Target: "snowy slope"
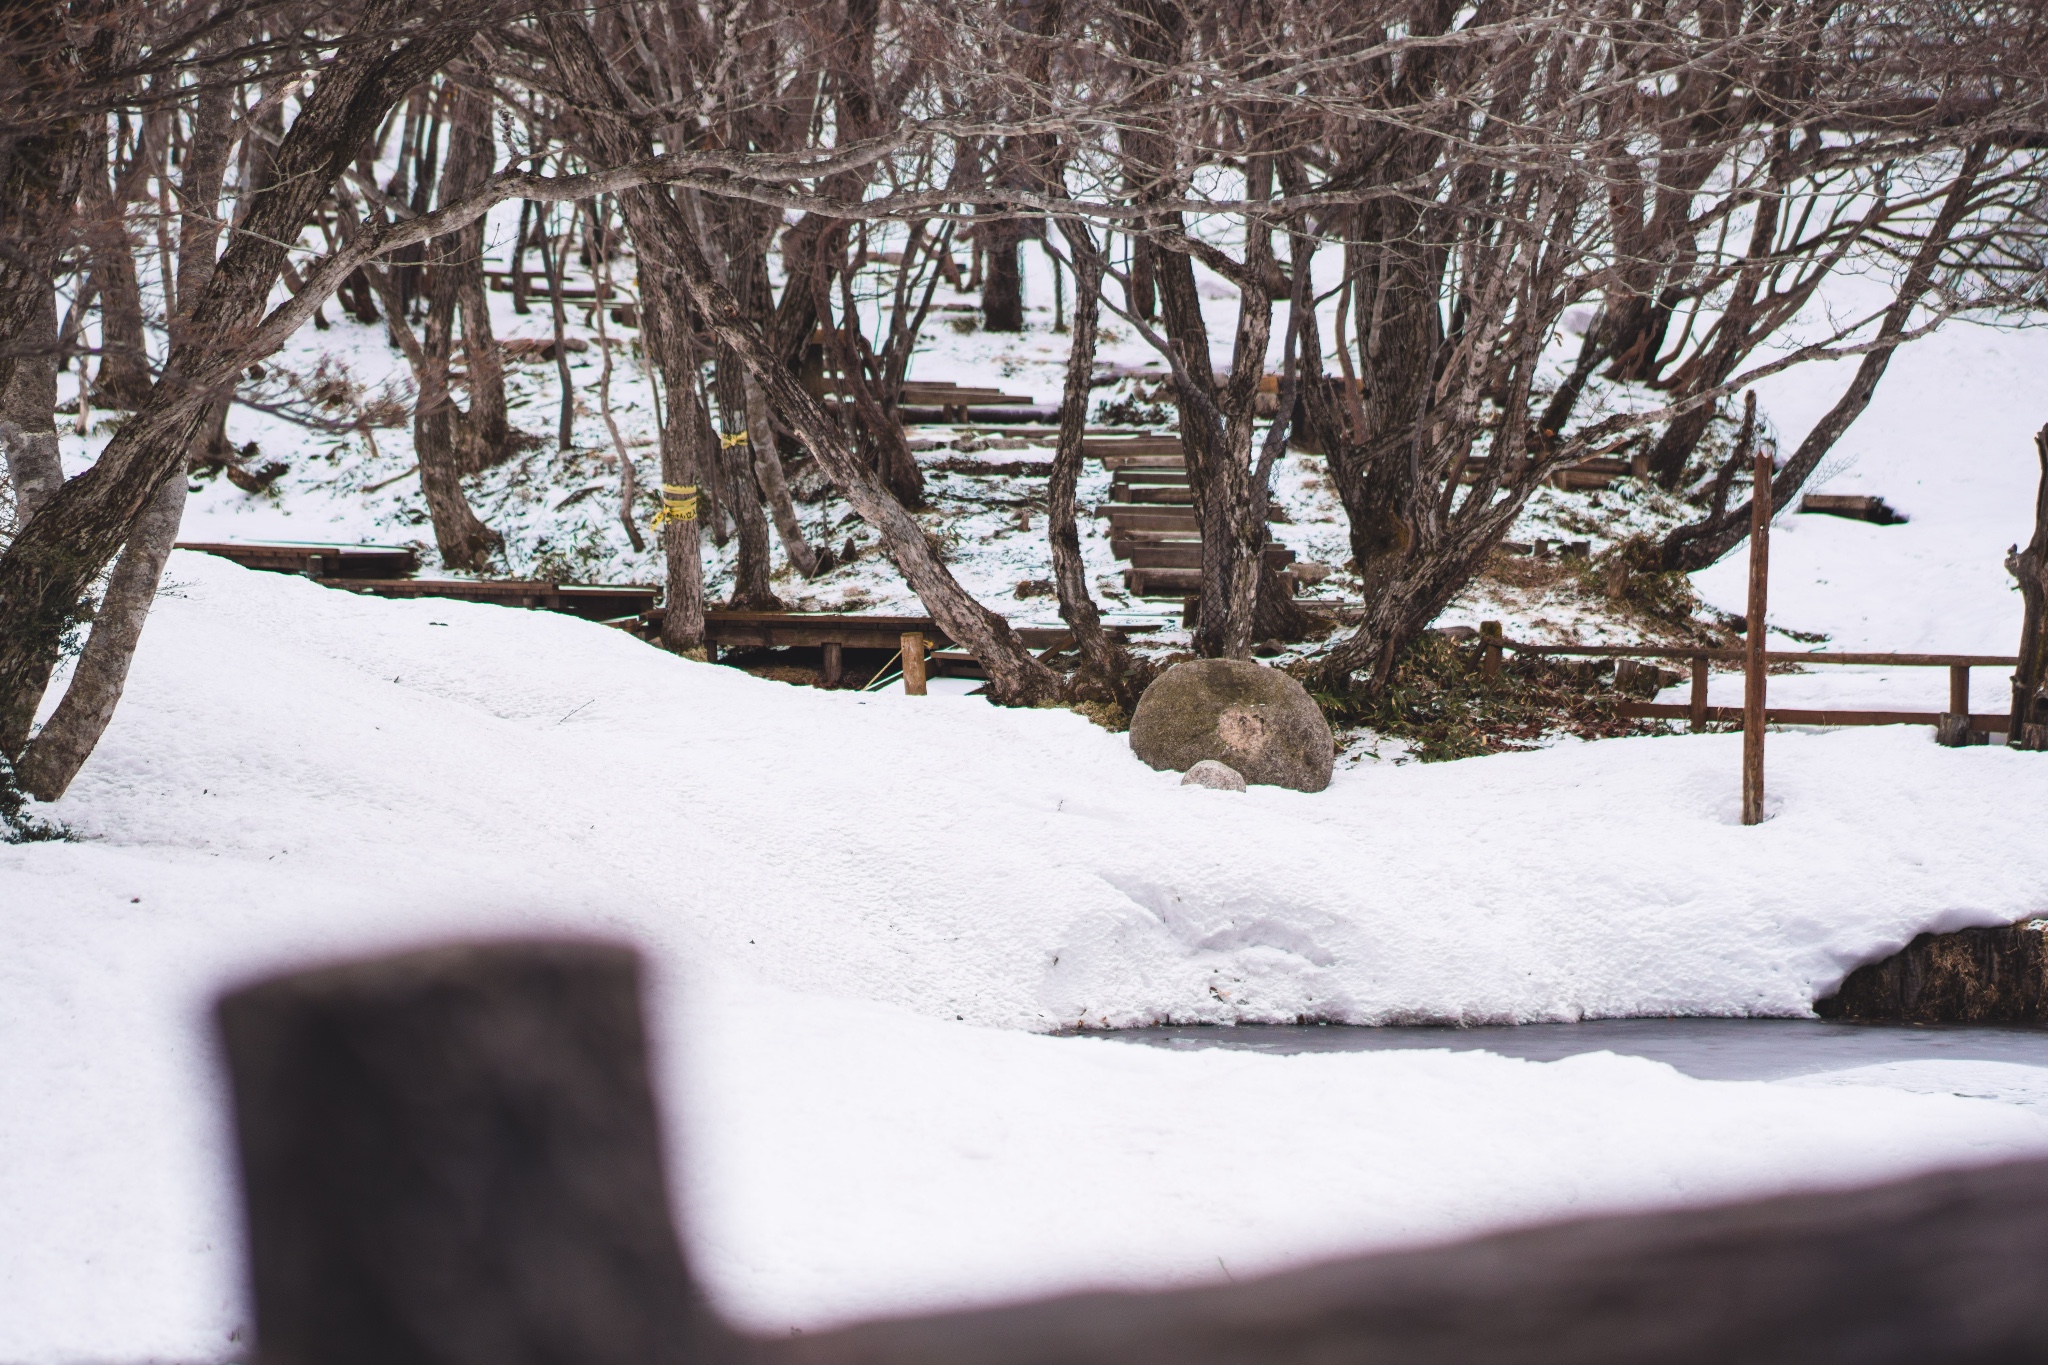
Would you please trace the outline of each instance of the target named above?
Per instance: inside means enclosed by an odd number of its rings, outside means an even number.
[[[380,602],[180,553],[113,729],[56,815],[84,841],[0,848],[0,1225],[0,1360],[213,1358],[240,1321],[220,1105],[202,1014],[220,984],[282,964],[471,932],[561,929],[642,943],[661,980],[658,1031],[695,1246],[721,1303],[764,1330],[1083,1283],[1173,1281],[1593,1208],[1700,1198],[2048,1150],[2048,1119],[2023,1107],[1875,1089],[1709,1084],[1623,1058],[1538,1065],[1473,1054],[1280,1058],[1171,1054],[994,1031],[1171,1019],[1526,1020],[1649,1012],[1798,1013],[1848,967],[1927,929],[2006,920],[2044,908],[2030,814],[2048,794],[2048,769],[2002,749],[1939,750],[1921,732],[1791,735],[1772,741],[1775,819],[1758,830],[1735,825],[1736,740],[1722,736],[1615,741],[1431,767],[1354,766],[1323,795],[1186,790],[1133,760],[1123,741],[1064,711],[1001,712],[972,699],[819,693],[673,659],[616,632],[559,617],[446,602]]]

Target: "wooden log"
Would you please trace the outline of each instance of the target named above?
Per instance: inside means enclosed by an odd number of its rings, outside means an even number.
[[[900,638],[903,679],[905,695],[918,696],[927,695],[926,640],[922,633],[905,633]]]
[[[1703,733],[1707,727],[1709,663],[1705,655],[1695,655],[1691,661],[1691,687],[1688,711],[1689,730],[1693,733]]]
[[[528,942],[442,949],[286,977],[231,993],[217,1008],[233,1089],[260,1360],[276,1365],[370,1365],[374,1361],[485,1365],[571,1360],[601,1365],[704,1361],[726,1338],[693,1288],[671,1221],[632,954],[606,945]]]
[[[1769,451],[1760,445],[1754,454],[1748,612],[1746,640],[1742,805],[1742,824],[1755,825],[1764,819],[1764,746],[1767,721],[1766,616],[1773,463]]]
[[[1497,679],[1502,665],[1504,630],[1502,623],[1497,621],[1482,621],[1480,626],[1481,650],[1481,674],[1483,679],[1490,683]]]

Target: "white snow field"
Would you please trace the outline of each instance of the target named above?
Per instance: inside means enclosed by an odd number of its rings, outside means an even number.
[[[1527,1021],[1645,1013],[1800,1014],[1848,969],[1926,930],[2006,921],[2044,909],[2048,850],[2034,837],[2048,766],[1998,747],[1944,751],[1920,729],[1772,736],[1772,821],[1737,825],[1737,736],[1622,739],[1449,764],[1349,767],[1325,794],[1188,790],[1133,759],[1124,740],[1062,710],[1003,712],[972,698],[831,694],[674,659],[613,630],[554,616],[451,602],[373,600],[180,552],[113,727],[69,796],[49,811],[82,839],[0,849],[0,1361],[219,1360],[245,1336],[232,1173],[205,1009],[222,985],[281,966],[462,935],[562,931],[638,942],[655,970],[655,1028],[679,1197],[702,1275],[738,1322],[775,1335],[863,1315],[983,1302],[1084,1285],[1179,1283],[1586,1211],[1702,1200],[2048,1152],[2048,1119],[2026,1086],[1973,1081],[1963,1099],[1918,1073],[1837,1085],[1712,1083],[1607,1053],[1542,1065],[1487,1054],[1187,1055],[1034,1032],[1168,1020]]]

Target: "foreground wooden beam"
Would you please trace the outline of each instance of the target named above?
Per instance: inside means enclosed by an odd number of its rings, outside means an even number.
[[[788,1340],[744,1341],[713,1320],[696,1291],[672,1229],[631,956],[622,950],[584,944],[531,942],[444,949],[281,978],[233,993],[220,1005],[242,1156],[261,1361],[274,1365],[530,1365],[748,1361],[811,1365],[1263,1365],[1267,1362],[1426,1365],[1922,1365],[2048,1358],[2048,1162],[1941,1173],[1882,1187],[1534,1228],[1433,1249],[1351,1259],[1236,1285],[1153,1294],[1090,1294],[995,1310],[877,1323]]]

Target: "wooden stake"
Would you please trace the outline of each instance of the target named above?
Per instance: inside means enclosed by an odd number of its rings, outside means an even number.
[[[1772,459],[1768,450],[1760,445],[1754,454],[1750,570],[1745,669],[1742,823],[1749,826],[1762,822],[1764,806],[1764,743],[1767,714],[1766,623],[1769,535],[1772,513]]]
[[[1500,621],[1483,621],[1480,626],[1482,678],[1489,682],[1497,679],[1502,665],[1503,637],[1503,627]]]
[[[1695,655],[1691,661],[1691,692],[1689,700],[1689,730],[1693,733],[1704,733],[1707,724],[1708,704],[1709,660],[1703,655]]]
[[[843,680],[843,647],[840,641],[825,641],[822,646],[822,685],[826,688],[838,688]]]
[[[901,636],[901,657],[905,694],[913,696],[927,695],[926,654],[926,642],[921,633],[906,633]]]

